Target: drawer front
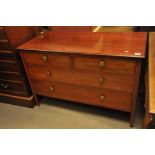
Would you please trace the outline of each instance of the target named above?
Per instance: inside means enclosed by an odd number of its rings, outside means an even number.
[[[11,80],[19,80],[17,81],[21,80],[20,81],[22,80],[19,73],[17,72],[10,72],[4,71],[0,71],[0,79]]]
[[[15,60],[15,56],[12,51],[0,51],[0,60]]]
[[[62,99],[67,100],[84,103],[89,104],[106,107],[126,111],[130,111],[131,109],[131,96],[133,96],[129,93],[122,92],[116,91],[108,90],[93,88],[80,87],[69,85],[62,84],[56,83],[45,82],[33,81],[33,87],[36,94],[46,96],[58,98]]]
[[[6,35],[3,27],[1,25],[0,27],[0,39],[6,39]]]
[[[11,48],[9,44],[8,40],[0,40],[0,50],[10,50]]]
[[[23,53],[24,59],[27,64],[43,65],[48,65],[52,67],[65,68],[71,68],[71,66],[70,57],[65,55],[47,54],[48,53],[44,54],[40,54],[28,53]]]
[[[0,79],[0,91],[3,92],[20,92],[21,93],[25,91],[25,89],[22,82],[9,80],[4,80]]]
[[[108,57],[101,59],[103,58],[97,58],[77,56],[77,57],[74,58],[74,65],[75,69],[84,70],[93,71],[97,71],[111,73],[111,72],[119,74],[131,74],[133,75],[135,73],[136,63],[134,60],[126,60],[118,58],[106,58]]]
[[[0,61],[0,71],[8,71],[15,72],[19,72],[18,66],[16,62],[12,61]]]
[[[102,74],[104,75],[93,73],[76,71],[52,69],[51,69],[40,67],[34,67],[30,66],[32,67],[28,67],[29,75],[32,80],[47,81],[53,81],[62,83],[66,83],[75,85],[88,86],[96,87],[122,91],[131,92],[133,91],[134,83],[134,77],[130,76],[121,75],[109,74]]]

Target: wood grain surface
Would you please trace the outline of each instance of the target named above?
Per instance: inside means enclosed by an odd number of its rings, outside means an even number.
[[[24,50],[45,51],[51,52],[70,53],[76,53],[80,54],[80,53],[84,54],[99,55],[118,56],[129,57],[144,58],[145,56],[146,45],[147,33],[143,32],[126,32],[111,33],[99,32],[95,33],[91,32],[44,32],[46,33],[40,35],[28,42],[18,47],[18,49]]]

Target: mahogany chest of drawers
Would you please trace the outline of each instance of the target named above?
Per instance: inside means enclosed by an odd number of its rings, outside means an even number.
[[[40,35],[30,41],[27,42],[19,47],[20,52],[27,74],[33,93],[37,100],[37,95],[45,96],[78,102],[103,107],[129,112],[131,113],[130,121],[130,125],[133,126],[138,86],[142,60],[145,56],[146,41],[147,35],[146,33],[104,33],[82,32],[47,32],[42,35]]]
[[[30,27],[22,26],[24,27],[12,26],[0,26],[0,101],[2,102],[6,102],[15,104],[19,104],[25,106],[30,106],[34,105],[34,101],[31,90],[28,83],[27,78],[26,80],[24,69],[21,62],[20,57],[15,48],[26,41],[27,41],[36,35],[39,30],[37,27]]]

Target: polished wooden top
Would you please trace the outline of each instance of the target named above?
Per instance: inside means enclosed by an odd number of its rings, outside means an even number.
[[[147,33],[145,32],[120,32],[115,33],[103,32],[95,32],[97,33],[91,32],[46,32],[42,35],[40,35],[33,39],[18,47],[18,49],[23,50],[45,51],[53,52],[74,53],[84,54],[101,55],[116,56],[131,57],[144,58],[145,56]]]
[[[148,61],[148,96],[149,108],[149,112],[151,113],[155,113],[155,32],[150,32],[149,35],[149,46]]]

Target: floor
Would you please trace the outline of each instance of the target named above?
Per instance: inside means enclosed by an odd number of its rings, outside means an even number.
[[[0,103],[0,128],[15,128],[19,129],[26,128],[33,128],[37,129],[44,128],[44,129],[51,128],[60,128],[64,129],[69,128],[69,129],[73,128],[88,129],[92,128],[95,129],[95,128],[102,129],[125,129],[130,128],[129,123],[129,114],[124,112],[102,108],[95,107],[81,104],[74,103],[66,101],[65,101],[46,98],[41,102],[41,106],[37,106],[33,108],[29,108],[2,103]],[[139,101],[136,114],[135,128],[141,128],[144,113],[143,108]]]

